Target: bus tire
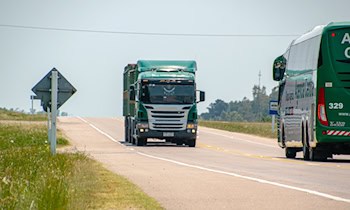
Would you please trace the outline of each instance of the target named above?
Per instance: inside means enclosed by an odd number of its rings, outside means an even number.
[[[284,124],[280,123],[282,124],[282,128],[281,137],[280,136],[281,140],[281,144],[282,148],[286,148],[285,141],[285,131]]]
[[[306,132],[304,128],[304,125],[302,125],[302,135],[303,151],[303,159],[306,160],[310,160],[310,155],[309,151],[310,153],[308,138],[306,136],[309,134],[305,134]]]
[[[315,149],[317,148],[311,148],[311,146],[309,152],[310,160],[313,161],[326,161],[328,156],[325,152],[318,150]]]

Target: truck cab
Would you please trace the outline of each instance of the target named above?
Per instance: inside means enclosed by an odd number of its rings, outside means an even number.
[[[134,81],[129,78],[124,78],[124,81],[133,81],[129,84],[128,93],[129,97],[124,96],[124,100],[129,100],[129,103],[124,103],[124,111],[129,108],[129,113],[125,113],[126,141],[141,146],[147,144],[147,139],[152,138],[162,139],[179,145],[186,144],[191,147],[195,147],[197,134],[197,103],[204,100],[206,94],[202,91],[197,91],[195,81],[196,61],[143,61],[138,61],[137,65],[133,66],[134,74]],[[126,73],[130,73],[132,68],[128,68],[124,73],[124,77],[130,77],[125,75]]]

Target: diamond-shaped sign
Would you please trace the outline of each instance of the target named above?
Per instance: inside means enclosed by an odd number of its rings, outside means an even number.
[[[52,71],[57,71],[58,75],[58,84],[57,105],[57,109],[65,103],[76,91],[76,90],[59,71],[55,68],[54,68],[32,88],[32,91],[36,94],[36,98],[41,100],[41,104],[43,107],[44,111],[48,112],[47,111],[47,107],[51,107],[51,79]]]

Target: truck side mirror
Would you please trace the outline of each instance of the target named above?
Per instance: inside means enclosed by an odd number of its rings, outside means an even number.
[[[200,98],[199,96],[200,100],[197,102],[201,102],[205,101],[205,92],[203,91],[199,91],[200,95],[199,94]]]
[[[134,101],[135,99],[135,88],[132,84],[130,87],[129,98],[130,101]]]

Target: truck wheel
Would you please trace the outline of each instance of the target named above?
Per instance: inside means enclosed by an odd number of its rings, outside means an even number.
[[[176,141],[176,145],[180,146],[183,145],[183,141],[181,139],[177,139]]]
[[[125,118],[124,123],[124,128],[125,128],[124,132],[125,142],[129,142],[130,141],[129,136],[129,131],[128,133],[129,129],[128,122],[127,118]]]
[[[138,138],[137,136],[136,141],[136,145],[139,146],[143,146],[147,144],[147,139],[145,138]]]
[[[190,139],[192,140],[188,140],[188,146],[191,147],[195,147],[196,145],[196,139]]]

